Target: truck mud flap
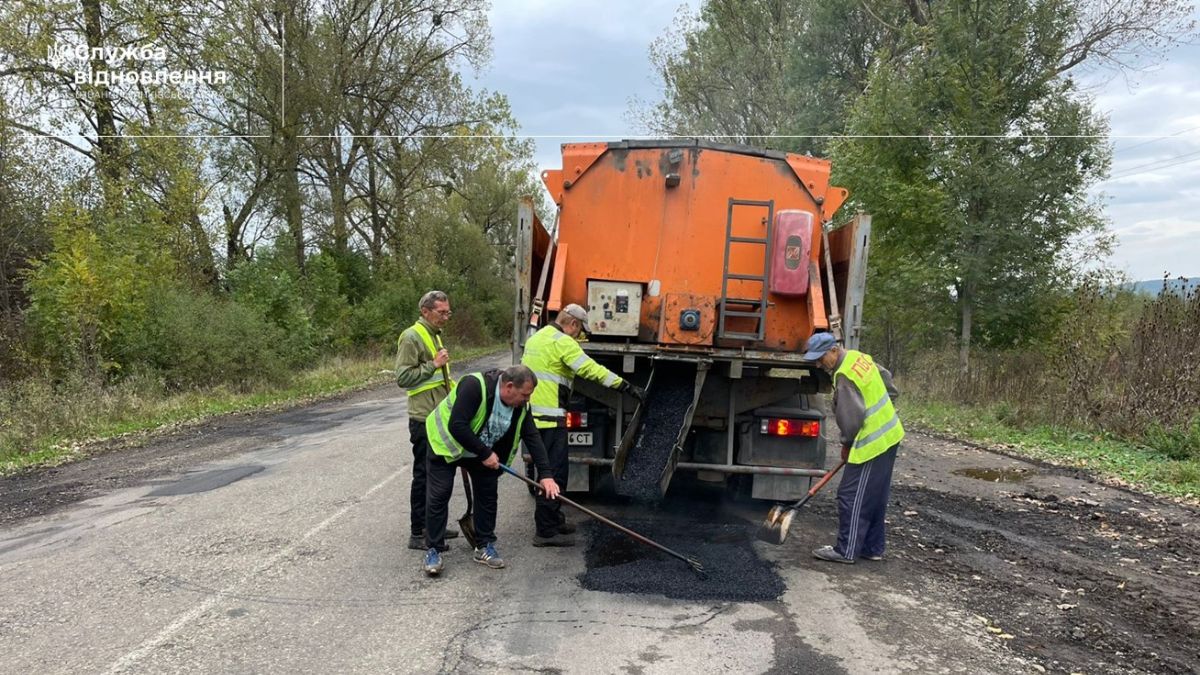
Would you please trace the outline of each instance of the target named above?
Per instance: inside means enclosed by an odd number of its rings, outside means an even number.
[[[617,450],[613,467],[616,493],[643,501],[658,500],[665,494],[679,459],[710,364],[706,362],[661,360],[656,362],[646,387],[646,398],[638,406]]]

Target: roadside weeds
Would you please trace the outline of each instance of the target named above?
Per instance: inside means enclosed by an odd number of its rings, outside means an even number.
[[[1169,498],[1192,505],[1200,504],[1200,461],[1171,459],[1156,451],[1112,436],[1041,425],[1018,428],[1001,420],[996,410],[983,406],[972,406],[910,399],[903,401],[901,416],[915,427],[979,444],[986,449],[1060,466],[1083,470],[1109,484]]]
[[[124,439],[136,441],[197,424],[221,415],[284,409],[384,384],[394,378],[391,355],[357,357],[332,357],[282,383],[255,385],[244,391],[222,386],[197,391],[165,392],[153,382],[136,381],[110,386],[80,386],[57,389],[47,383],[27,383],[22,391],[0,398],[0,477],[42,467],[56,466],[87,457],[98,443]],[[456,350],[455,358],[460,364],[502,350],[502,344]]]

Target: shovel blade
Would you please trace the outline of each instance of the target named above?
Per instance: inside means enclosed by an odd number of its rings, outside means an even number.
[[[757,539],[775,545],[780,545],[786,540],[791,524],[796,512],[794,509],[775,506],[769,512],[767,517],[758,530]]]
[[[777,545],[782,543],[779,527],[779,521],[782,514],[782,507],[774,504],[771,508],[757,532],[757,539]]]
[[[777,523],[764,523],[760,527],[757,533],[757,539],[774,545],[779,545],[783,543],[783,539]]]
[[[467,513],[458,520],[461,533],[463,537],[473,549],[477,548],[478,542],[473,521],[473,514]]]

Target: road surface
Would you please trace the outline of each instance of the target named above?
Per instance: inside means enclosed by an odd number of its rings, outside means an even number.
[[[407,490],[411,474],[404,396],[390,386],[284,412],[230,417],[59,468],[0,481],[0,671],[16,673],[229,672],[560,672],[564,673],[795,672],[866,673],[1195,672],[1200,659],[1200,585],[1196,511],[1094,483],[1087,477],[990,453],[961,443],[912,434],[898,461],[887,560],[846,566],[813,560],[808,553],[836,533],[832,489],[810,502],[782,547],[750,542],[764,505],[716,499],[711,490],[682,488],[651,516],[638,505],[588,499],[587,503],[609,515],[669,532],[702,559],[722,546],[738,548],[780,581],[778,598],[748,602],[585,590],[579,579],[603,561],[604,550],[532,548],[531,498],[516,480],[502,479],[498,545],[510,567],[496,572],[472,563],[465,542],[452,540],[442,577],[428,580],[419,569],[421,553],[408,550]],[[708,538],[713,522],[733,537]]]

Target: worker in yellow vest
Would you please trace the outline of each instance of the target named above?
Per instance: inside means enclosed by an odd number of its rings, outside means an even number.
[[[449,393],[453,386],[449,373],[450,356],[441,339],[441,330],[452,314],[448,297],[443,291],[431,290],[423,295],[419,302],[420,316],[414,324],[402,332],[398,340],[395,374],[398,386],[407,391],[409,432],[413,458],[410,492],[410,523],[411,533],[407,548],[426,551],[425,533],[427,462],[429,443],[426,431],[426,418]],[[446,537],[458,537],[458,530],[446,531]]]
[[[836,545],[813,550],[814,557],[831,562],[854,563],[857,557],[875,561],[882,560],[885,548],[885,517],[895,459],[904,431],[893,404],[898,393],[893,384],[890,372],[879,365],[866,353],[842,348],[830,333],[816,333],[807,341],[804,359],[816,362],[834,377],[834,412],[841,435],[841,456],[846,463],[838,490],[839,533]]]
[[[640,398],[644,396],[641,388],[628,382],[595,361],[582,350],[577,341],[580,335],[588,330],[587,312],[581,305],[571,303],[562,308],[553,323],[540,329],[526,341],[521,362],[532,370],[539,380],[530,402],[533,418],[546,450],[552,477],[561,489],[566,489],[569,469],[568,444],[566,424],[567,406],[574,381],[577,376]],[[574,545],[574,526],[566,521],[560,502],[538,494],[534,515],[535,535],[532,544],[537,547]]]
[[[521,443],[525,445],[541,475],[545,476],[549,469],[544,448],[532,420],[528,403],[538,380],[527,366],[515,365],[505,369],[465,375],[455,390],[437,406],[426,422],[431,451],[428,460],[427,552],[422,567],[428,576],[437,576],[443,568],[442,553],[447,550],[444,537],[455,471],[464,470],[470,475],[475,501],[472,521],[477,544],[473,556],[474,561],[494,570],[506,566],[495,546],[495,527],[498,509],[498,479],[502,473],[501,464],[511,465]],[[552,478],[540,480],[540,488],[550,500],[556,498],[560,490]]]

